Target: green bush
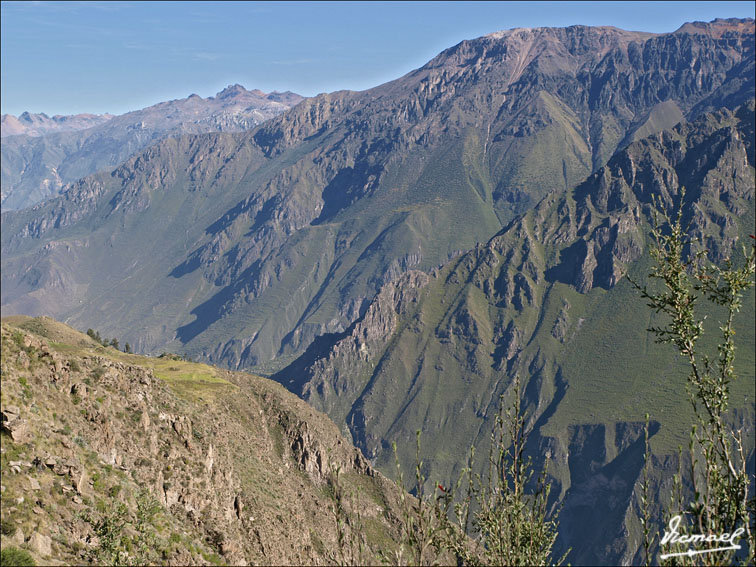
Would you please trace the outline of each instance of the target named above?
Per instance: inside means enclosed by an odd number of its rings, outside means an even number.
[[[32,390],[28,383],[27,379],[25,377],[21,376],[18,381],[19,381],[20,386],[21,384],[23,390],[23,394],[25,398],[31,398],[33,394],[32,395]]]
[[[23,348],[23,333],[17,330],[14,330],[12,334],[12,339],[16,344],[18,346],[22,348]]]
[[[14,524],[7,520],[2,520],[0,523],[0,534],[6,536],[10,536],[14,534],[16,528]]]
[[[29,552],[13,547],[7,547],[0,552],[0,565],[5,566],[13,566],[18,567],[35,566],[36,564]]]

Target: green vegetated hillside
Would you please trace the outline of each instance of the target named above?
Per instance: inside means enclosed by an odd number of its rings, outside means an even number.
[[[399,489],[375,470],[326,417],[276,383],[263,378],[185,361],[174,355],[154,358],[125,354],[51,319],[15,316],[2,320],[2,447],[0,451],[2,550],[13,548],[30,553],[38,564],[176,564],[330,564],[340,559],[333,487],[343,491],[342,533],[349,537],[351,527],[359,526],[371,551],[391,553],[399,539]],[[334,486],[331,470],[341,468],[340,482]]]
[[[648,251],[655,196],[663,209],[673,213],[680,200],[680,187],[686,187],[683,222],[716,263],[733,254],[737,259],[754,228],[754,101],[733,111],[721,110],[629,145],[573,191],[550,195],[491,239],[429,274],[413,271],[383,288],[362,317],[344,333],[323,337],[275,378],[330,415],[378,467],[389,471],[393,458],[391,443],[396,441],[402,465],[412,464],[414,431],[421,430],[429,478],[450,482],[461,472],[469,446],[478,445],[479,467],[484,467],[492,421],[502,394],[508,404],[514,376],[523,378],[526,408],[535,427],[530,450],[539,464],[550,454],[550,472],[561,509],[559,547],[573,550],[569,560],[577,564],[624,564],[641,560],[636,501],[633,492],[643,461],[643,422],[646,411],[652,419],[656,503],[668,503],[667,484],[675,468],[677,445],[686,445],[694,418],[685,387],[687,368],[670,345],[657,345],[646,329],[665,322],[653,316],[625,276],[644,282],[650,267]],[[732,384],[733,420],[744,424],[751,463],[754,449],[754,290],[746,296],[737,327],[739,379]],[[719,312],[710,308],[704,343],[715,358]]]
[[[178,351],[228,368],[277,372],[305,351],[317,336],[342,332],[361,316],[380,288],[410,269],[428,271],[487,239],[546,195],[571,188],[604,163],[620,145],[721,105],[732,108],[753,96],[754,43],[753,20],[719,20],[660,35],[584,26],[511,30],[460,43],[404,77],[364,92],[339,92],[313,97],[248,133],[189,136],[158,143],[111,172],[78,180],[63,196],[26,211],[4,213],[2,227],[2,309],[5,314],[51,315],[80,328],[92,327],[127,340],[141,352]]]

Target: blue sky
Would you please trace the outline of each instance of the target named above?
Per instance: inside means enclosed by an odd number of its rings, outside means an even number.
[[[362,90],[390,80],[420,66],[442,50],[463,40],[514,27],[565,26],[576,24],[611,25],[632,30],[671,32],[687,21],[709,21],[717,17],[754,17],[754,2],[685,2],[38,2],[2,2],[0,18],[0,104],[2,113],[45,112],[50,115],[86,112],[117,114],[195,93],[207,98],[233,82],[266,91],[291,90],[307,96],[342,89]]]

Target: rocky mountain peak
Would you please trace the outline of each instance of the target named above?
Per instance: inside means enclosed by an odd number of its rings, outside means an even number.
[[[242,85],[238,84],[233,84],[235,85],[230,85],[218,93],[216,94],[215,98],[221,100],[225,100],[233,98],[239,96],[243,95],[249,92]],[[252,91],[251,90],[252,94],[256,94],[261,91]]]
[[[0,126],[0,136],[5,137],[19,135],[38,137],[57,132],[67,132],[83,130],[106,122],[115,116],[108,114],[99,115],[95,114],[85,113],[73,115],[55,115],[51,118],[45,113],[31,113],[26,111],[17,117],[9,114],[3,114]]]
[[[577,25],[563,28],[517,28],[496,32],[471,40],[466,40],[443,52],[428,64],[426,68],[447,67],[463,67],[480,63],[504,65],[510,82],[515,82],[527,66],[536,59],[545,57],[553,60],[579,57],[578,66],[587,61],[597,61],[610,50],[618,46],[626,45],[632,41],[641,41],[654,36],[652,33],[628,31],[608,26],[596,27]],[[575,61],[570,61],[570,65],[563,70],[572,72],[576,70]]]
[[[61,192],[65,186],[95,172],[112,168],[122,163],[136,152],[164,138],[193,133],[241,131],[250,130],[266,120],[284,112],[304,98],[293,93],[267,95],[259,90],[248,91],[240,84],[230,85],[214,97],[203,98],[196,94],[183,98],[164,102],[118,116],[83,114],[72,116],[55,116],[51,119],[42,114],[24,114],[22,120],[9,115],[2,116],[2,137],[24,134],[28,137],[3,140],[2,210],[24,208]]]

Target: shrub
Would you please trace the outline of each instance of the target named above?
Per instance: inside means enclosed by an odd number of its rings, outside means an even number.
[[[12,536],[15,532],[15,525],[6,519],[7,520],[0,521],[0,534],[7,536]]]
[[[13,547],[7,547],[0,552],[0,565],[5,566],[15,566],[19,567],[34,566],[37,565],[29,552]]]
[[[13,342],[15,342],[17,346],[23,348],[23,340],[24,336],[23,333],[17,330],[14,330],[12,334],[12,338]]]

